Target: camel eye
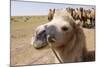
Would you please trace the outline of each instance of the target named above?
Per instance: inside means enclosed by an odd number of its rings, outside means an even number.
[[[64,26],[61,28],[63,31],[67,31],[68,29],[68,27]]]

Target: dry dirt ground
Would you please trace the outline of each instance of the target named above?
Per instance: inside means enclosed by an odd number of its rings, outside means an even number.
[[[19,16],[21,17],[15,16],[17,17],[11,17],[11,48],[10,46],[11,50],[11,55],[10,60],[11,58],[11,66],[22,65],[29,65],[44,64],[54,63],[54,55],[49,47],[50,46],[46,46],[45,48],[37,50],[38,49],[36,49],[30,44],[32,35],[34,32],[34,30],[38,25],[43,24],[47,22],[47,17],[45,16]],[[95,29],[88,29],[84,28],[84,31],[86,35],[87,47],[89,51],[95,50]]]

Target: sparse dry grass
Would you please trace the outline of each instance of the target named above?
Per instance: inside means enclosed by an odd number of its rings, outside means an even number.
[[[54,63],[54,56],[52,52],[49,48],[48,46],[44,49],[37,50],[35,49],[34,48],[31,44],[30,46],[30,41],[33,34],[34,30],[38,25],[46,23],[48,20],[47,21],[47,16],[13,16],[15,17],[11,17],[11,65],[25,65],[40,64],[45,64]],[[94,50],[95,35],[94,31],[96,30],[93,29],[84,29],[84,33],[85,32],[88,46],[89,51],[90,50]]]

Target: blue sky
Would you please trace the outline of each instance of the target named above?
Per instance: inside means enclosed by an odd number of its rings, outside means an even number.
[[[47,15],[48,13],[48,11],[51,7],[51,9],[56,8],[60,8],[61,9],[62,8],[71,7],[75,8],[80,7],[82,7],[86,9],[90,9],[95,6],[88,6],[78,5],[64,4],[48,3],[44,3],[36,2],[31,2],[17,1],[11,1],[11,16],[19,16],[32,15]]]

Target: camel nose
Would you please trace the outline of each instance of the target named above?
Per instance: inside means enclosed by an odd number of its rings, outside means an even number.
[[[55,33],[53,32],[56,32],[56,27],[54,25],[50,24],[51,25],[47,25],[45,26],[47,37],[47,41],[50,43],[55,43],[56,39],[55,37]]]

